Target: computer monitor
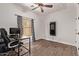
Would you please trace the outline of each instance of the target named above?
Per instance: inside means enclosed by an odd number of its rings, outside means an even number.
[[[10,33],[11,34],[20,34],[20,28],[11,28],[9,29]]]

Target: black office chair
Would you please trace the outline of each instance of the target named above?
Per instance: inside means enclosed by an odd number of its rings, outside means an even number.
[[[3,28],[0,29],[1,33],[1,37],[4,41],[2,44],[4,43],[6,45],[3,47],[2,48],[1,54],[2,53],[12,50],[15,50],[15,48],[20,47],[23,43],[18,41],[18,40],[11,41],[11,40],[8,36],[6,30]]]

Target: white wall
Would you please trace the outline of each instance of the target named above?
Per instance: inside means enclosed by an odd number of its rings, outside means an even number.
[[[28,17],[34,19],[35,31],[35,35],[37,36],[35,36],[37,40],[39,36],[39,25],[38,16],[37,16],[33,13],[31,11],[23,12],[22,8],[13,4],[6,3],[2,3],[1,5],[0,3],[0,28],[5,28],[9,34],[9,28],[12,27],[17,27],[17,16],[15,14]]]
[[[78,33],[79,31],[79,19],[78,21],[79,13],[79,5],[77,3],[77,16],[76,23],[77,27],[76,25],[77,30],[76,33]],[[79,35],[77,34],[76,34],[77,46],[78,48],[79,46]]]
[[[46,38],[47,40],[56,41],[62,43],[68,44],[75,45],[76,37],[75,33],[77,32],[75,32],[76,26],[76,21],[75,23],[76,13],[76,9],[74,5],[69,5],[69,7],[68,8],[61,11],[50,14],[45,21],[46,21],[45,25],[47,26],[45,26],[46,32],[45,30]],[[54,22],[52,21],[56,21],[56,36],[50,36],[50,31],[49,33],[50,30],[49,29],[50,27],[49,26],[50,22]]]
[[[16,21],[16,16],[14,15],[14,11],[13,7],[9,4],[0,4],[0,29],[2,27],[6,28],[7,32],[8,31],[10,27],[17,27],[17,22],[16,24],[17,19]]]
[[[39,28],[38,32],[39,36],[37,39],[45,39],[45,22],[47,17],[46,16],[46,15],[41,14],[37,16],[40,16],[38,17],[39,21],[39,25],[38,30]]]
[[[6,3],[1,3],[0,6],[0,28],[5,28],[8,32],[9,34],[9,28],[12,27],[17,27],[17,16],[15,14],[21,15],[25,15],[21,10],[21,8],[19,8],[13,5],[14,4]]]

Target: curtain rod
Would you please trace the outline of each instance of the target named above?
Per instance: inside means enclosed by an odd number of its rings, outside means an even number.
[[[21,15],[15,14],[15,16],[21,16],[22,17]],[[31,19],[33,20],[33,18],[30,18]],[[28,18],[29,18],[29,17]]]

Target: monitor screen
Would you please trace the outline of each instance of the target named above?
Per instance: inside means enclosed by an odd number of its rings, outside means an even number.
[[[20,34],[20,28],[11,28],[9,29],[10,33],[11,34]]]

